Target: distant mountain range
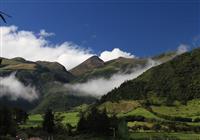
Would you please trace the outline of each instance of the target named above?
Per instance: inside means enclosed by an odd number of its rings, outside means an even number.
[[[153,57],[145,58],[128,58],[120,57],[116,59],[105,62],[96,56],[94,56],[88,59],[76,67],[69,71],[72,73],[72,74],[77,76],[75,80],[73,81],[78,82],[84,82],[88,80],[89,79],[97,78],[100,77],[109,78],[114,74],[121,72],[122,73],[128,73],[132,72],[133,69],[137,67],[145,67],[145,66],[148,62],[149,58],[150,59],[161,62],[162,63],[167,61],[175,57],[177,53],[173,52],[167,52],[169,53],[164,53]]]
[[[29,103],[28,101],[21,99],[14,101],[9,100],[10,97],[5,97],[1,98],[1,103],[11,104],[16,106],[17,104],[21,107],[29,110],[35,108],[35,110],[40,111],[44,110],[45,108],[50,107],[63,110],[65,108],[67,108],[85,103],[90,103],[96,100],[92,97],[80,97],[69,94],[69,91],[62,85],[65,83],[69,83],[69,82],[74,80],[76,78],[72,74],[65,69],[65,67],[60,64],[56,62],[47,62],[41,61],[33,62],[24,60],[26,59],[20,58],[15,58],[11,59],[1,58],[0,72],[0,76],[3,77],[9,76],[10,74],[15,72],[16,74],[15,75],[17,79],[25,85],[28,86],[33,86],[37,89],[39,98],[33,102]]]
[[[149,59],[152,59],[156,61],[165,62],[175,57],[176,53],[172,52],[170,53],[166,53],[150,58],[125,58],[121,57],[107,62],[105,62],[98,57],[97,56],[93,56],[74,68],[69,71],[66,70],[64,66],[56,62],[49,62],[43,61],[31,62],[19,57],[11,59],[4,58],[0,58],[0,77],[5,77],[15,72],[16,78],[26,86],[31,86],[35,87],[38,92],[39,98],[33,102],[29,102],[23,99],[19,99],[15,101],[11,100],[6,96],[1,97],[0,102],[6,104],[17,105],[26,109],[31,110],[35,112],[41,112],[49,107],[59,111],[60,110],[65,110],[85,103],[89,104],[95,102],[96,98],[92,96],[80,96],[81,93],[77,94],[72,91],[64,86],[64,84],[69,83],[85,82],[91,79],[101,77],[108,78],[115,74],[119,72],[130,73],[133,68],[139,67],[143,67],[147,64]],[[113,91],[103,98],[107,100],[111,96]],[[113,98],[115,95],[113,93]]]

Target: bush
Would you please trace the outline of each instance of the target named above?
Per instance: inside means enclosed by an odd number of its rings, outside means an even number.
[[[43,130],[49,133],[53,133],[55,129],[55,120],[54,115],[51,109],[47,109],[45,113],[43,122],[42,127],[43,125]]]
[[[127,124],[125,120],[123,119],[119,121],[117,132],[117,137],[120,139],[124,140],[128,140],[129,138],[129,134]]]
[[[161,129],[161,125],[159,124],[154,124],[152,128],[153,130],[157,130],[156,131]]]
[[[106,113],[105,111],[101,112],[99,111],[94,107],[93,107],[87,116],[84,114],[82,114],[79,122],[77,128],[78,131],[83,131],[91,133],[92,133],[109,134],[110,132],[110,127],[109,129],[110,124],[108,123],[110,123],[109,118]]]
[[[138,115],[136,116],[126,116],[125,118],[127,122],[130,121],[145,121],[145,117],[143,116]]]
[[[195,118],[193,122],[200,122],[200,118]]]
[[[94,107],[90,110],[91,111],[81,114],[81,117],[78,123],[77,130],[80,132],[93,133],[103,135],[111,135],[114,137],[116,137],[123,140],[127,140],[129,137],[127,124],[125,120],[126,119],[118,119],[115,115],[109,118],[107,115],[105,110],[101,112]]]

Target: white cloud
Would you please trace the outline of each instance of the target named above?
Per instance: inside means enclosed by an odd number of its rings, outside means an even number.
[[[189,46],[184,44],[180,44],[177,49],[177,54],[179,55],[184,53],[188,51],[189,47]]]
[[[41,60],[46,61],[56,61],[60,63],[66,67],[68,69],[70,69],[74,67],[93,55],[95,55],[90,52],[90,50],[81,48],[75,44],[69,42],[65,42],[61,44],[53,45],[55,44],[50,44],[48,40],[46,40],[45,36],[49,35],[50,34],[45,32],[47,31],[42,30],[39,37],[36,36],[33,32],[29,31],[18,30],[16,26],[11,26],[7,27],[0,27],[0,30],[2,38],[2,46],[1,52],[2,56],[7,58],[20,57],[33,61]]]
[[[10,97],[11,100],[17,100],[19,98],[24,99],[30,102],[38,98],[38,96],[37,92],[36,92],[34,87],[28,86],[24,86],[24,84],[19,81],[18,80],[15,76],[15,74],[11,74],[10,76],[6,77],[0,77],[0,97],[7,96],[5,97]]]
[[[130,53],[126,52],[123,51],[118,48],[115,48],[111,51],[105,51],[100,54],[100,58],[105,61],[107,61],[121,57],[132,58],[136,57]]]
[[[50,33],[46,32],[43,28],[41,31],[40,29],[39,36],[42,37],[47,37],[55,35],[54,33]]]
[[[22,57],[28,60],[35,61],[41,60],[44,61],[56,61],[60,63],[65,66],[68,70],[76,66],[95,54],[91,52],[91,50],[83,48],[73,43],[69,42],[65,42],[61,44],[52,44],[48,42],[51,42],[44,37],[47,37],[53,35],[53,33],[49,33],[44,30],[41,30],[40,33],[36,34],[34,32],[30,31],[19,30],[16,26],[1,26],[0,28],[1,42],[0,48],[0,53],[2,57],[10,58],[17,57]],[[107,51],[101,52],[100,56],[102,60],[106,61],[120,57],[120,56],[125,57],[135,57],[129,53],[121,51],[120,49],[116,48],[111,51],[112,52]]]
[[[70,89],[77,93],[81,93],[81,95],[87,95],[98,96],[98,97],[103,95],[107,93],[116,87],[118,87],[124,82],[128,80],[134,79],[136,78],[144,72],[152,67],[157,65],[161,63],[152,60],[148,60],[150,61],[144,67],[140,66],[137,67],[132,70],[132,73],[129,74],[121,73],[114,74],[111,78],[107,79],[103,78],[92,79],[84,83],[68,84],[67,84],[64,86]]]

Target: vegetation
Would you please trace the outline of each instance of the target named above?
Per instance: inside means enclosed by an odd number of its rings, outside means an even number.
[[[57,112],[56,111],[55,116],[59,116],[63,118],[62,119],[61,121],[63,125],[68,124],[69,124],[73,127],[76,127],[79,120],[79,112],[74,111],[72,112]],[[42,126],[43,118],[43,114],[31,114],[33,115],[29,115],[29,116],[26,123],[20,126],[23,128],[29,128],[33,127],[33,128],[37,127],[41,127]]]
[[[0,138],[1,140],[1,136],[7,136],[7,135],[11,136],[15,136],[18,128],[19,123],[20,124],[24,124],[26,122],[27,116],[28,116],[26,112],[18,108],[10,108],[6,106],[1,106],[0,109]]]
[[[166,133],[152,132],[138,132],[136,133],[131,133],[130,138],[131,136],[131,140],[166,140],[164,139],[173,140],[198,140],[200,137],[200,135],[199,134],[187,133],[170,133],[164,132]]]
[[[45,112],[44,117],[44,119],[42,124],[43,130],[48,132],[49,133],[53,133],[55,128],[55,118],[53,113],[51,109],[49,109]]]
[[[90,112],[86,114],[81,114],[81,117],[79,122],[77,128],[78,131],[89,132],[93,133],[108,134],[110,130],[109,129],[109,118],[106,113],[105,111],[101,112],[97,110],[97,108],[93,107],[95,108],[92,108]]]
[[[126,100],[130,99],[135,100],[142,100],[149,99],[149,97],[156,96],[156,97],[165,98],[162,104],[173,105],[176,100],[180,101],[183,104],[192,99],[199,98],[200,96],[199,92],[200,90],[200,70],[199,72],[200,66],[200,49],[196,49],[192,51],[176,57],[172,60],[155,67],[147,71],[136,79],[125,82],[120,87],[113,90],[106,95],[102,97],[101,102],[110,101],[114,101],[123,99]],[[152,102],[147,100],[149,104]]]
[[[191,52],[176,57],[172,60],[149,70],[134,80],[128,81],[124,83],[119,87],[110,92],[99,101],[92,105],[87,105],[96,99],[84,96],[84,98],[76,96],[70,91],[63,87],[63,81],[55,75],[66,71],[62,66],[57,63],[41,62],[30,62],[21,58],[9,59],[3,59],[0,69],[0,74],[4,76],[10,73],[15,69],[19,70],[16,75],[25,85],[27,80],[31,79],[34,84],[39,87],[42,94],[39,100],[40,104],[35,109],[28,113],[22,109],[18,108],[9,108],[2,105],[6,102],[2,99],[0,110],[0,139],[12,139],[17,136],[18,138],[27,139],[31,137],[39,137],[43,139],[48,139],[63,140],[67,139],[72,140],[78,139],[83,140],[95,140],[110,140],[115,139],[117,140],[138,139],[142,140],[147,139],[169,139],[174,140],[180,139],[187,140],[200,138],[200,101],[199,96],[200,86],[200,74],[199,70],[200,66],[200,49],[196,49]],[[141,64],[147,60],[141,59],[128,59],[120,58],[106,63],[83,74],[81,78],[85,77],[86,79],[97,74],[106,74],[110,75],[118,67],[127,68],[132,66],[137,62]],[[171,58],[168,54],[155,57],[154,59],[162,60],[163,61]],[[51,77],[53,81],[56,76],[58,82],[52,82]],[[42,81],[45,85],[37,85]],[[47,75],[54,72],[52,77]],[[41,81],[34,83],[37,78]],[[84,103],[89,103],[80,106],[79,105]],[[131,62],[136,61],[135,63]]]
[[[112,76],[112,75],[117,73],[120,72],[126,73],[130,73],[132,69],[137,67],[139,66],[144,67],[146,63],[147,65],[148,60],[146,59],[133,59],[120,57],[120,58],[106,62],[103,63],[105,64],[98,67],[96,67],[85,72],[78,76],[74,81],[75,82],[84,82],[88,80],[89,79],[101,77],[108,78]],[[78,67],[74,69],[78,69],[80,67]],[[78,70],[81,71],[81,69]]]
[[[10,75],[12,73],[16,73],[15,75],[17,79],[25,85],[27,86],[29,85],[34,87],[38,91],[39,97],[38,99],[31,103],[25,100],[21,99],[19,99],[15,101],[11,100],[10,102],[9,97],[6,96],[2,98],[0,98],[0,102],[7,105],[15,107],[16,106],[22,108],[26,110],[33,110],[34,113],[39,113],[43,112],[49,107],[53,109],[55,111],[64,111],[68,110],[73,107],[77,106],[85,103],[88,104],[92,103],[97,100],[93,97],[87,96],[80,97],[82,96],[73,96],[74,92],[68,90],[63,84],[69,83],[71,81],[75,79],[75,76],[74,76],[69,72],[65,69],[65,67],[60,64],[56,62],[47,62],[43,61],[31,62],[19,57],[11,59],[1,58],[0,71],[0,76],[3,77]]]
[[[97,107],[101,110],[104,110],[105,109],[107,113],[111,114],[126,113],[141,106],[140,102],[139,101],[135,101],[131,100],[129,101],[121,100],[118,102],[112,102],[108,101],[98,106],[100,107]]]

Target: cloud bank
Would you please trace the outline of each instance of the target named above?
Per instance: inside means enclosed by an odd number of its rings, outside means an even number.
[[[37,92],[36,92],[34,87],[27,86],[23,86],[25,85],[19,81],[15,76],[15,74],[11,74],[10,76],[6,77],[0,77],[0,97],[1,97],[5,96],[10,98],[12,100],[22,99],[26,100],[30,102],[38,98],[38,96]]]
[[[71,42],[64,42],[61,44],[53,44],[46,38],[55,34],[53,33],[49,33],[44,30],[40,30],[40,32],[39,33],[35,33],[31,31],[20,30],[15,26],[2,26],[1,28],[0,26],[1,42],[1,49],[0,49],[2,58],[3,57],[9,58],[18,57],[22,57],[28,60],[35,61],[41,60],[42,61],[56,61],[60,63],[65,66],[68,70],[76,66],[95,54],[91,52],[91,50],[83,48]],[[120,57],[134,57],[134,56],[117,48],[116,48],[111,51],[105,51],[100,54],[101,59],[105,61]]]
[[[116,87],[118,87],[124,82],[128,80],[134,79],[136,78],[144,72],[152,67],[157,65],[161,63],[152,60],[148,60],[150,61],[143,67],[139,66],[133,69],[131,73],[130,74],[120,73],[115,74],[110,78],[108,79],[104,78],[92,79],[84,83],[71,84],[67,84],[64,86],[73,91],[79,93],[85,93],[81,95],[90,95],[99,97],[107,93]]]

